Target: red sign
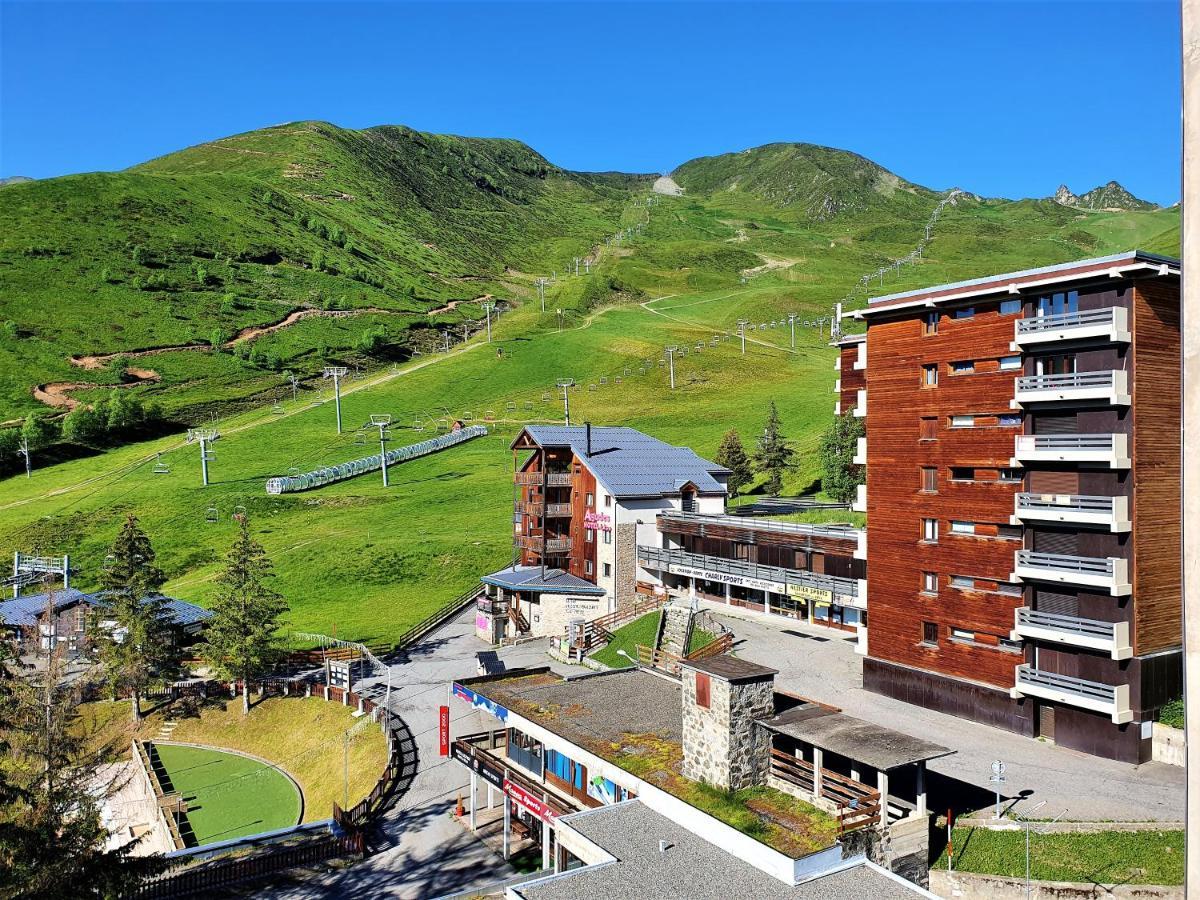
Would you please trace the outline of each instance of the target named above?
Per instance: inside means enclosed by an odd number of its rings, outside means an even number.
[[[439,706],[439,751],[441,756],[445,757],[449,755],[450,741],[450,730],[449,707],[445,705]]]
[[[543,801],[519,785],[505,778],[504,791],[512,800],[543,821],[550,822],[556,818],[555,812]]]

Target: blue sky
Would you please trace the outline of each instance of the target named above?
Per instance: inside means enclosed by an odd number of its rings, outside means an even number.
[[[665,171],[688,159],[778,141],[807,141],[855,150],[911,180],[939,189],[957,185],[989,196],[1047,196],[1064,180],[1077,193],[1114,178],[1139,195],[1164,204],[1179,200],[1180,113],[1178,4],[1167,0],[1021,2],[661,3],[337,3],[268,1],[237,4],[173,2],[20,3],[0,0],[0,174],[44,177],[80,171],[117,169],[205,140],[284,121],[322,118],[352,128],[392,122],[426,130],[522,139],[560,166],[588,170]]]

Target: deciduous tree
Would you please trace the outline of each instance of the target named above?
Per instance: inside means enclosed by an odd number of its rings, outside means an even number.
[[[858,438],[864,435],[863,419],[849,413],[836,416],[822,438],[819,451],[823,473],[822,485],[826,493],[840,502],[847,503],[854,498],[859,484],[863,483],[863,467],[853,463]]]

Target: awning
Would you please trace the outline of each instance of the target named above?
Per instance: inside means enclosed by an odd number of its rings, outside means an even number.
[[[864,764],[881,771],[887,771],[911,764],[947,756],[956,752],[950,748],[812,704],[803,704],[767,720],[761,720],[761,724],[770,730],[810,745]]]

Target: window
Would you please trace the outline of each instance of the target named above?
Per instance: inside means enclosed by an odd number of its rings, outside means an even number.
[[[972,522],[957,520],[952,520],[950,524],[950,532],[953,534],[968,535],[972,535],[976,533],[976,524]]]
[[[999,315],[1005,315],[1021,314],[1022,309],[1022,301],[1019,299],[1002,300],[999,306]]]
[[[1021,640],[1016,640],[1009,638],[1005,638],[1001,637],[998,642],[998,647],[1002,650],[1009,652],[1022,652],[1023,648]]]
[[[1001,594],[1011,596],[1021,596],[1023,593],[1023,585],[1010,583],[1004,583],[1002,582],[997,584],[996,591]]]
[[[927,621],[922,622],[922,642],[928,645],[936,646],[938,642],[938,623]]]
[[[710,675],[702,672],[697,672],[695,685],[696,693],[696,705],[705,709],[710,708]]]
[[[1078,312],[1078,291],[1056,293],[1050,296],[1040,297],[1038,301],[1038,315],[1042,316],[1053,315],[1060,315]]]
[[[926,542],[938,542],[938,520],[935,518],[924,518],[922,521],[922,540]]]
[[[749,560],[750,554],[750,545],[743,543],[734,543],[735,559],[745,560]]]
[[[952,415],[949,422],[951,428],[968,428],[974,426],[974,416],[970,415]]]
[[[586,493],[586,498],[585,505],[588,507],[594,507],[594,494],[590,492]]]
[[[999,363],[1000,370],[1020,370],[1022,363],[1021,358],[1018,354],[1017,356],[1008,356],[1000,358]]]
[[[1000,482],[1013,483],[1019,483],[1023,481],[1023,475],[1021,471],[1017,469],[1005,468],[998,470],[997,480]]]
[[[922,591],[927,594],[932,594],[936,595],[938,592],[938,577],[936,573],[932,572],[922,572]]]
[[[594,543],[595,533],[594,529],[585,529],[585,539],[587,543]]]
[[[585,560],[585,573],[588,575],[592,575],[594,572],[594,566],[592,560]]]
[[[1072,374],[1076,372],[1076,357],[1073,353],[1041,357],[1036,360],[1037,375],[1057,375]]]
[[[938,368],[936,363],[923,365],[922,382],[923,386],[927,388],[936,387],[938,383]]]
[[[955,375],[972,374],[975,370],[975,362],[972,360],[964,360],[960,361],[955,361],[950,364],[951,368],[951,374]]]
[[[606,508],[611,508],[612,504],[612,495],[608,494],[604,494],[604,504]]]
[[[610,563],[603,563],[603,573],[604,577],[611,577],[612,573],[612,567]]]
[[[928,312],[923,322],[922,332],[925,337],[938,334],[938,326],[940,314],[937,312]]]
[[[997,537],[1009,540],[1020,540],[1023,536],[1023,531],[1022,526],[1004,525],[997,525]]]
[[[975,314],[975,307],[966,307],[954,310],[953,315],[954,319],[965,319],[972,318]]]
[[[923,467],[921,470],[921,491],[928,493],[937,493],[937,469],[934,467]]]
[[[975,641],[975,632],[964,629],[955,627],[951,627],[950,632],[951,632],[950,636],[952,640],[961,641]]]
[[[919,436],[920,440],[937,440],[937,417],[920,417],[920,429]]]
[[[1019,413],[1003,413],[998,416],[998,420],[997,424],[1004,427],[1019,426],[1022,422],[1022,415]]]
[[[607,530],[602,532],[603,536],[603,543],[607,545],[612,545],[612,530]]]
[[[975,469],[971,467],[951,467],[950,472],[951,480],[958,481],[971,481],[975,480]]]
[[[975,579],[970,577],[958,575],[953,575],[950,580],[951,587],[966,590],[974,590],[976,586]]]

